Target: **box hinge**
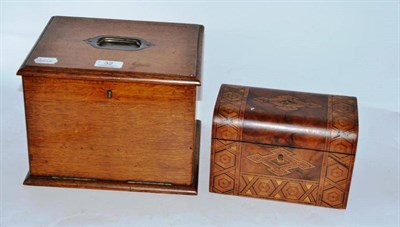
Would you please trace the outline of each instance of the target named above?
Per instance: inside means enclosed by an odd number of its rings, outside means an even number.
[[[157,185],[168,186],[172,186],[172,184],[168,183],[155,182],[151,182],[135,181],[129,181],[126,183],[133,184],[142,184]]]
[[[66,177],[56,177],[52,176],[54,177],[50,177],[54,179],[68,180],[72,180],[87,181],[97,181],[96,179],[82,178]]]

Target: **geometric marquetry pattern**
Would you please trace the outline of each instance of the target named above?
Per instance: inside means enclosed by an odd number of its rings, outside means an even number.
[[[328,154],[326,168],[326,173],[321,186],[323,187],[322,194],[321,205],[327,207],[342,208],[346,207],[347,200],[352,169],[354,161],[354,156],[350,155],[332,153]]]
[[[238,143],[230,141],[220,140],[213,140],[212,156],[214,154],[214,162],[212,167],[211,165],[211,182],[212,186],[211,191],[226,194],[233,194],[234,187],[235,183],[235,174],[236,166],[235,168],[237,154],[238,150]]]
[[[265,176],[260,176],[245,174],[241,174],[240,179],[240,186],[239,195],[255,197],[261,198],[282,200],[300,203],[304,203],[309,204],[316,205],[317,201],[318,186],[318,182],[296,180],[292,179],[280,178]]]
[[[293,157],[294,154],[285,148],[279,147],[272,150],[266,155],[261,155],[257,153],[247,156],[247,159],[255,163],[259,163],[264,165],[268,168],[266,169],[278,176],[286,175],[292,173],[291,169],[292,170],[298,168],[304,170],[314,168],[315,166],[308,162],[304,160],[300,160]]]
[[[337,96],[329,96],[330,101],[328,117],[328,126],[331,130],[330,138],[327,139],[327,151],[332,151],[349,154],[354,154],[356,149],[358,124],[356,117],[356,99],[352,98]]]
[[[312,109],[316,108],[320,108],[323,106],[310,102],[304,101],[296,97],[289,95],[282,95],[271,98],[263,97],[259,97],[252,100],[256,102],[267,103],[272,104],[274,108],[279,109],[283,111],[294,111],[303,108],[310,108]]]
[[[218,98],[213,120],[210,186],[210,191],[220,193],[286,201],[314,205],[336,208],[346,208],[357,142],[358,125],[357,102],[355,98],[339,96],[328,96],[328,121],[326,126],[329,131],[326,135],[326,143],[325,150],[315,150],[316,153],[323,153],[323,161],[317,165],[322,165],[319,181],[310,180],[306,172],[320,171],[314,165],[302,159],[296,153],[288,151],[283,147],[275,149],[271,152],[253,153],[242,157],[242,136],[244,113],[249,92],[249,87],[231,86],[222,85]],[[297,97],[286,95],[281,95],[270,98],[259,97],[252,101],[267,104],[283,111],[294,111],[302,108],[307,109],[323,108],[322,106]],[[265,171],[258,166],[252,170],[248,167],[252,165],[265,165]],[[302,171],[297,171],[294,176],[295,169],[307,170],[303,177]],[[242,167],[247,172],[242,172]]]
[[[221,89],[222,94],[218,103],[218,112],[214,118],[216,121],[214,127],[215,131],[213,136],[214,138],[234,140],[241,140],[241,131],[242,123],[243,119],[244,109],[246,102],[248,92],[248,88],[238,87],[227,87],[223,86]]]

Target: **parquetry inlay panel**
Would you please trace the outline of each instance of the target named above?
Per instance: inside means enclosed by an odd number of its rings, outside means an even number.
[[[240,179],[240,195],[264,198],[292,201],[303,203],[313,204],[317,204],[317,194],[319,186],[317,182],[307,181],[293,180],[289,180],[285,178],[276,178],[272,177],[251,175],[245,174],[241,174]]]
[[[312,168],[315,166],[310,163],[304,160],[299,160],[293,157],[293,153],[288,150],[281,147],[271,150],[269,154],[266,155],[254,154],[247,156],[247,158],[257,164],[260,163],[266,166],[269,171],[279,176],[290,174],[292,170],[298,168],[303,170]]]
[[[356,108],[356,100],[338,96],[330,96],[329,101],[331,102],[328,115],[328,127],[331,128],[331,135],[327,142],[327,150],[332,151],[336,150],[340,152],[350,154],[354,154],[357,141],[357,138],[354,136],[358,126],[354,109]]]
[[[292,111],[297,110],[303,108],[321,108],[321,105],[316,104],[311,102],[304,101],[296,97],[289,95],[282,95],[271,98],[265,97],[260,97],[253,99],[254,101],[264,103],[268,103],[273,105],[274,107],[283,111]]]
[[[240,87],[224,87],[222,91],[223,93],[219,100],[218,113],[217,113],[219,121],[215,126],[213,136],[217,138],[235,140],[240,140],[242,135],[241,131],[241,127],[247,95],[248,93],[248,89]]]
[[[212,191],[227,194],[233,194],[235,182],[236,161],[238,150],[238,143],[230,141],[218,140],[213,140],[212,150],[214,157],[214,161],[211,167],[212,174],[210,183]]]
[[[327,155],[326,174],[323,180],[323,185],[321,185],[323,189],[321,201],[322,206],[338,208],[345,208],[348,195],[349,185],[348,183],[351,179],[352,170],[354,161],[354,156],[350,155],[332,153]]]

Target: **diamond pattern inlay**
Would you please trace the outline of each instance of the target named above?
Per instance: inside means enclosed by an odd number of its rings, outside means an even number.
[[[293,157],[293,153],[283,148],[278,148],[270,151],[270,153],[266,155],[254,154],[247,156],[249,160],[255,163],[260,163],[268,167],[268,171],[269,171],[279,176],[290,174],[292,170],[298,168],[304,170],[314,168],[315,166],[308,162],[304,160],[299,160]]]
[[[297,110],[303,108],[321,108],[322,106],[311,102],[307,102],[300,99],[296,97],[289,95],[281,95],[272,98],[262,97],[255,98],[254,101],[264,103],[268,103],[273,105],[274,107],[283,111],[292,111]]]

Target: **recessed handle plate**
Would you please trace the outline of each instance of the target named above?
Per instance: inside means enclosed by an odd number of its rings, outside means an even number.
[[[131,37],[116,36],[112,36],[102,35],[103,36],[98,36],[84,40],[87,43],[96,48],[103,49],[117,50],[134,51],[141,50],[152,46],[152,44],[144,39]]]

